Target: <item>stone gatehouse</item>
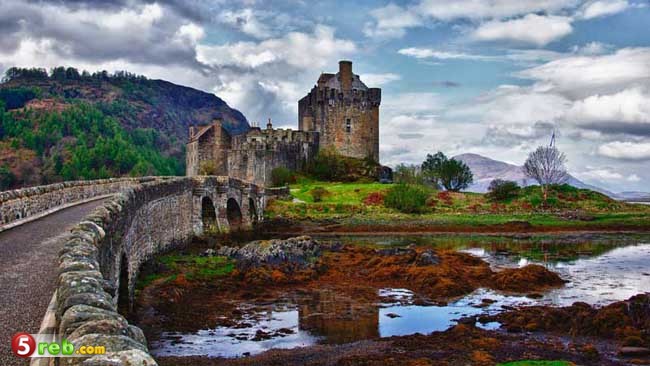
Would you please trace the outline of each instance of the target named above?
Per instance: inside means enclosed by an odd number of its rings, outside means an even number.
[[[269,185],[272,170],[278,167],[285,167],[292,170],[300,170],[316,155],[321,148],[332,148],[343,155],[361,159],[369,157],[379,162],[379,107],[381,100],[381,88],[368,88],[352,70],[352,61],[339,61],[339,73],[322,73],[316,84],[308,94],[299,101],[298,106],[299,130],[285,129],[274,129],[270,119],[265,129],[253,127],[243,134],[230,135],[219,120],[208,126],[191,126],[186,151],[186,172],[187,176],[204,175],[225,175],[263,185]]]

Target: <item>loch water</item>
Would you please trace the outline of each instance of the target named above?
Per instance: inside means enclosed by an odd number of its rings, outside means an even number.
[[[496,270],[509,267],[520,267],[530,263],[542,264],[568,281],[565,286],[532,296],[506,294],[487,289],[479,289],[468,295],[444,304],[423,303],[410,289],[378,289],[378,302],[362,309],[357,308],[345,296],[327,291],[299,295],[291,294],[264,304],[241,304],[240,309],[245,316],[233,326],[199,330],[192,333],[182,333],[170,330],[163,332],[159,340],[151,344],[151,351],[157,356],[178,356],[201,355],[212,357],[238,357],[257,354],[270,349],[303,347],[316,344],[347,343],[361,340],[446,330],[457,323],[457,319],[503,311],[504,307],[537,305],[566,306],[578,301],[599,306],[626,299],[634,295],[650,291],[650,237],[639,235],[594,235],[523,237],[449,236],[396,237],[337,237],[343,244],[370,245],[382,247],[415,245],[463,251],[482,258]],[[477,324],[482,327],[496,330],[499,323]]]

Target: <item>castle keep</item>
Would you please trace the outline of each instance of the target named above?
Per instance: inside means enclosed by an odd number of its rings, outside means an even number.
[[[379,162],[379,107],[381,99],[381,88],[368,88],[352,70],[352,61],[340,61],[338,74],[322,73],[316,84],[308,94],[299,101],[299,130],[283,129],[274,129],[270,120],[265,129],[254,127],[242,134],[231,136],[219,120],[208,126],[190,127],[186,156],[186,175],[226,175],[262,185],[270,184],[272,170],[278,167],[285,167],[291,170],[301,170],[323,148],[330,148],[345,156],[363,159],[369,157]]]
[[[308,94],[299,101],[299,129],[305,131],[314,131],[320,133],[320,148],[332,147],[343,155],[363,159],[371,156],[375,161],[379,162],[379,107],[381,99],[381,88],[368,88],[352,70],[352,61],[340,61],[338,74],[322,73],[316,84]]]

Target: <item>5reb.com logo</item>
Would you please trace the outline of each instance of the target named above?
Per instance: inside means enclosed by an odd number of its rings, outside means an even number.
[[[54,335],[33,334],[25,333],[18,333],[13,336],[11,344],[13,353],[17,356],[22,358],[33,357],[81,357],[93,355],[106,354],[105,346],[91,345],[84,345],[77,347],[72,343],[65,339],[58,340]]]

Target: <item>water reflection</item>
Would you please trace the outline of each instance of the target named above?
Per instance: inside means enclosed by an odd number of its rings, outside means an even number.
[[[368,301],[367,297],[354,298],[326,289],[309,293],[290,294],[269,305],[242,304],[243,319],[233,326],[204,330],[189,334],[164,333],[160,341],[151,345],[154,355],[205,355],[215,357],[234,357],[260,353],[273,348],[291,348],[308,346],[318,343],[347,343],[366,339],[443,331],[454,325],[457,319],[502,311],[504,307],[542,304],[563,306],[578,301],[601,305],[628,298],[636,294],[650,291],[650,240],[635,237],[609,238],[594,237],[587,240],[520,240],[471,239],[443,241],[438,238],[362,238],[345,238],[345,244],[368,244],[368,239],[374,245],[428,245],[465,251],[488,261],[494,268],[524,266],[530,263],[540,263],[559,273],[568,282],[564,287],[552,290],[535,299],[498,293],[490,290],[482,289],[444,306],[425,306],[416,301],[413,293],[407,289],[382,289],[377,292],[375,301]],[[498,322],[480,325],[489,329],[499,328]]]

